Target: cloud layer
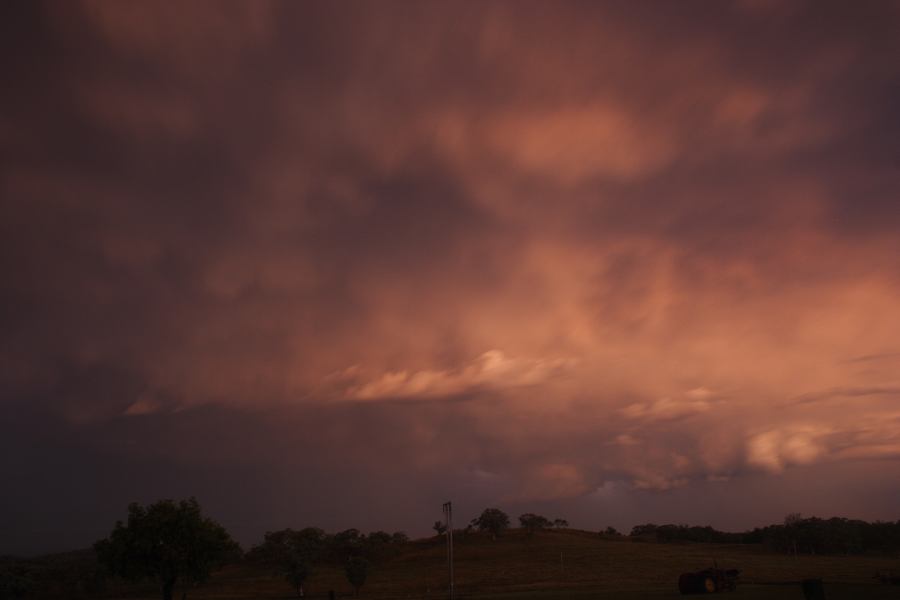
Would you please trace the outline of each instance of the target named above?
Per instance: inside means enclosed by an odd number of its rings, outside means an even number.
[[[371,493],[386,517],[371,524],[425,532],[432,510],[391,508],[400,496],[426,508],[451,496],[476,510],[482,502],[569,512],[591,527],[604,509],[613,521],[672,519],[709,519],[700,498],[723,493],[731,507],[716,514],[720,526],[749,526],[797,509],[896,519],[879,501],[900,487],[871,475],[900,462],[900,262],[900,194],[896,7],[819,2],[650,3],[384,3],[196,2],[185,8],[128,0],[119,2],[21,3],[4,9],[4,94],[0,102],[0,263],[3,272],[0,353],[0,392],[7,420],[29,433],[6,440],[21,456],[2,471],[29,483],[8,499],[10,550],[52,543],[25,518],[66,521],[37,498],[56,490],[65,455],[112,507],[133,499],[197,493],[249,538],[263,530],[259,510],[291,520],[363,526],[337,497]],[[73,545],[87,543],[109,520],[88,492],[71,514],[94,528],[67,536]],[[220,499],[233,477],[251,477],[260,491],[229,502]],[[758,502],[749,489],[791,490],[799,506]],[[304,480],[333,498],[293,508],[273,498],[304,498]],[[815,495],[821,474],[829,472],[829,504]],[[149,469],[151,485],[125,474],[131,467]]]

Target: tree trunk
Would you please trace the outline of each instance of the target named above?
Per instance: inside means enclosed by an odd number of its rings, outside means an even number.
[[[172,600],[173,598],[176,578],[171,578],[166,580],[162,584],[162,592],[163,600]]]

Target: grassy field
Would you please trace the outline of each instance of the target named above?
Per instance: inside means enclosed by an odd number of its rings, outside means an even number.
[[[720,567],[742,569],[739,590],[727,597],[738,599],[748,598],[797,599],[804,597],[797,581],[806,578],[823,578],[828,599],[900,598],[900,588],[874,583],[873,576],[878,569],[900,572],[900,559],[888,557],[787,556],[769,553],[757,545],[663,544],[604,539],[596,534],[571,530],[553,530],[530,536],[515,530],[495,541],[481,535],[457,536],[455,542],[457,595],[461,598],[492,600],[549,600],[602,598],[633,599],[678,597],[677,584],[679,573],[706,568],[716,561]],[[361,597],[375,599],[437,599],[446,597],[446,565],[444,541],[435,539],[413,542],[405,553],[373,566]],[[216,574],[209,583],[189,593],[189,598],[200,600],[296,598],[287,582],[259,567],[242,565],[229,567]],[[349,597],[353,592],[339,567],[319,567],[307,586],[307,597],[321,598],[333,589],[338,597]],[[135,594],[136,590],[123,590],[123,596],[152,598],[156,595]]]

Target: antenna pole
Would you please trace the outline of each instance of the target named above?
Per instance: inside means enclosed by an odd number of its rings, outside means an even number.
[[[447,531],[447,550],[448,564],[449,586],[449,600],[454,600],[455,596],[454,589],[454,576],[453,553],[453,535],[452,512],[452,503],[449,501],[443,504],[443,509]]]

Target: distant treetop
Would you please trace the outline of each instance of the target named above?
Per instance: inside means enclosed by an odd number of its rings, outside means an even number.
[[[510,521],[508,515],[499,509],[495,508],[488,508],[483,511],[480,516],[472,520],[471,525],[475,527],[480,531],[488,531],[491,535],[492,539],[496,539],[499,535],[509,527]]]

